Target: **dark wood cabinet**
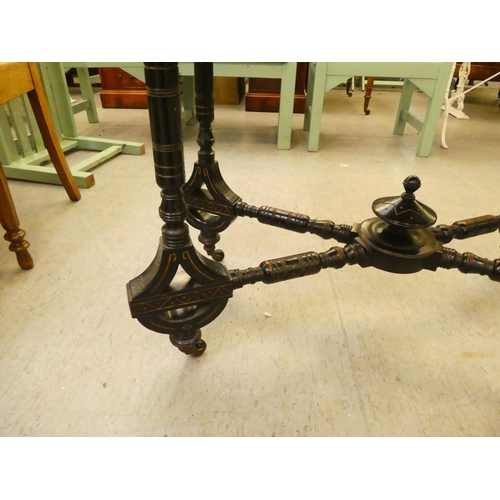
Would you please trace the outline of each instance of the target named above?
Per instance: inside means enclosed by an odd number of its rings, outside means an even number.
[[[145,84],[133,76],[119,68],[100,68],[99,72],[101,80],[102,89],[101,94],[101,101],[103,108],[120,108],[147,109],[148,105]],[[214,77],[214,96],[215,104],[239,104],[245,93],[245,79],[236,77]]]
[[[99,72],[101,80],[102,90],[100,96],[103,108],[120,108],[147,109],[147,102],[146,87],[144,83],[120,68],[100,68]]]
[[[249,86],[245,101],[245,111],[271,112],[279,112],[281,79],[267,78],[249,78]],[[309,63],[297,63],[297,73],[295,89],[294,108],[294,113],[304,113],[307,83],[307,76]]]
[[[469,76],[469,80],[473,80],[481,81],[486,79],[490,77],[496,73],[500,71],[500,62],[471,62],[471,68]],[[462,63],[458,61],[455,70],[454,77],[458,77],[460,68]],[[494,81],[500,81],[500,75],[492,79]]]

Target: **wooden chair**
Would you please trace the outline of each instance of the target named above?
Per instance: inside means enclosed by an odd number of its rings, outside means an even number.
[[[73,201],[80,201],[81,195],[62,151],[43,90],[40,78],[34,63],[0,63],[0,105],[3,105],[23,95],[27,94],[44,143],[54,166],[69,197]],[[9,249],[15,253],[20,267],[25,270],[33,268],[33,261],[27,249],[30,244],[24,239],[25,233],[19,226],[19,221],[3,168],[0,162],[0,222],[6,233],[4,238],[11,243]],[[4,144],[0,143],[0,148],[4,148]]]
[[[71,107],[74,114],[84,111],[86,111],[87,117],[89,123],[99,123],[98,113],[94,97],[94,91],[92,85],[93,83],[100,84],[100,78],[99,74],[91,76],[89,72],[89,68],[75,68],[77,73],[79,86],[82,99],[75,102],[71,101]],[[66,73],[73,68],[63,64],[64,72]]]
[[[79,135],[74,114],[95,100],[90,87],[92,81],[89,77],[84,84],[88,87],[88,92],[81,91],[89,98],[80,109],[82,101],[72,105],[62,62],[37,62],[37,67],[60,145],[65,153],[77,151],[96,152],[71,165],[71,172],[76,184],[80,188],[91,188],[95,183],[94,175],[90,170],[120,154],[144,154],[145,148],[143,143]],[[29,143],[26,139],[26,133],[21,137],[24,141],[18,141],[17,137],[13,138],[2,111],[6,106],[0,106],[0,142],[4,141],[0,150],[0,160],[3,164],[5,173],[8,179],[26,180],[61,185],[61,180],[57,171],[53,166],[42,165],[50,158],[50,154],[45,148],[27,97],[24,96],[8,103],[10,107],[16,106],[24,112],[26,129],[30,132]],[[25,127],[19,127],[17,119],[14,123],[14,128],[22,133]],[[91,118],[97,120],[96,114]]]

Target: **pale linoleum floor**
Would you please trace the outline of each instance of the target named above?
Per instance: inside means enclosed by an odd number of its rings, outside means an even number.
[[[325,270],[314,276],[273,285],[256,284],[236,291],[222,314],[202,331],[209,348],[200,358],[187,357],[171,345],[167,337],[147,330],[129,315],[125,285],[148,266],[155,254],[162,223],[158,216],[159,188],[155,185],[147,110],[102,110],[97,95],[100,123],[89,125],[83,112],[75,117],[81,135],[145,142],[145,156],[121,155],[94,169],[96,186],[83,190],[79,203],[70,202],[61,187],[10,180],[10,185],[35,264],[33,271],[21,271],[4,241],[0,255],[0,436],[500,436],[500,283],[446,269],[405,276],[347,266],[340,270]],[[308,153],[301,115],[295,115],[291,151],[276,150],[277,114],[246,113],[243,106],[216,106],[215,149],[225,181],[249,204],[275,206],[342,223],[360,222],[372,216],[371,202],[378,197],[401,194],[403,178],[416,173],[423,183],[417,197],[437,211],[439,224],[480,215],[500,213],[500,111],[496,88],[488,87],[467,94],[466,110],[472,119],[463,122],[450,117],[447,139],[449,150],[440,149],[439,124],[430,158],[416,158],[417,134],[410,126],[402,137],[391,134],[399,92],[374,90],[370,117],[362,113],[362,91],[349,98],[340,90],[326,94],[319,152]],[[220,246],[226,253],[225,265],[230,269],[256,267],[261,261],[310,250],[324,251],[337,243],[261,225],[250,219],[238,219],[222,235]],[[452,242],[449,246],[493,259],[500,257],[498,232],[466,241]],[[185,158],[188,174],[197,155],[196,129],[188,126],[185,130]],[[421,110],[426,105],[423,94],[414,97]],[[196,231],[191,231],[193,242],[198,246]],[[78,159],[69,155],[70,165]]]

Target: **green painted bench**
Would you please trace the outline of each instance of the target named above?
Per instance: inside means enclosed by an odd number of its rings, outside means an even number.
[[[44,62],[38,63],[50,108],[63,151],[82,150],[97,152],[89,158],[70,167],[78,187],[84,188],[89,187],[94,183],[90,170],[119,154],[143,154],[145,149],[143,143],[80,136],[75,123],[74,114],[86,110],[90,124],[98,122],[98,116],[88,69],[96,67],[119,67],[144,82],[143,62],[68,62],[62,63]],[[40,135],[27,102],[13,103],[14,111],[0,109],[0,159],[4,165],[5,172],[8,178],[56,184],[60,184],[60,179],[52,166],[43,164],[50,158],[40,139]],[[296,62],[274,62],[234,63],[214,63],[214,76],[277,78],[281,79],[280,107],[278,116],[277,149],[290,149],[296,74]],[[184,100],[183,121],[186,125],[195,123],[194,88],[194,62],[178,63],[184,82]],[[66,82],[65,71],[76,67],[83,100],[72,104]],[[19,140],[15,130],[26,131]]]
[[[392,63],[380,62],[317,62],[309,64],[309,68],[304,125],[303,129],[309,132],[308,145],[308,151],[318,151],[324,99],[324,94],[344,82],[353,75],[369,75],[373,77],[398,78],[405,78],[398,107],[393,131],[394,135],[403,135],[407,123],[420,132],[416,156],[425,157],[429,156],[449,82],[450,76],[453,66],[452,62],[396,62]],[[410,110],[413,94],[416,89],[420,90],[430,98],[424,118],[419,118]]]
[[[291,135],[297,62],[292,62],[220,62],[214,64],[214,76],[222,77],[271,78],[281,79],[280,96],[280,105],[278,117],[277,148],[286,150],[291,148]],[[194,124],[194,62],[180,62],[179,70],[183,77],[184,92],[183,97],[184,104],[182,118],[184,124]],[[64,62],[65,68],[119,67],[141,81],[145,82],[143,62]]]

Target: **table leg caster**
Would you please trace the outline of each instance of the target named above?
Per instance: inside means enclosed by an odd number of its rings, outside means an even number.
[[[199,357],[205,352],[207,345],[205,341],[201,339],[201,330],[199,329],[195,331],[194,335],[188,337],[183,335],[173,334],[170,335],[170,339],[171,343],[181,351],[187,355],[191,355],[194,357]]]
[[[215,261],[220,262],[224,259],[225,255],[223,251],[219,249],[216,249],[218,250],[213,251],[210,255]]]

